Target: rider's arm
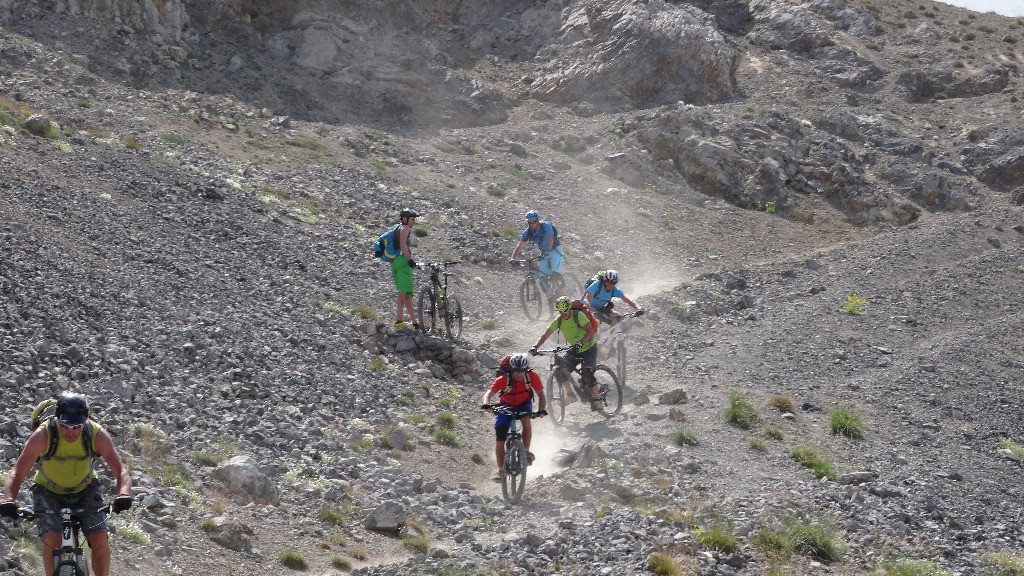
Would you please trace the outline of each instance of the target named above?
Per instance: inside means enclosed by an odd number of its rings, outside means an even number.
[[[18,493],[23,482],[33,468],[37,460],[44,452],[48,446],[48,438],[45,425],[37,428],[31,435],[23,449],[11,473],[4,484],[4,501],[10,502],[16,500]]]
[[[409,247],[408,237],[412,227],[403,225],[399,230],[401,251],[407,260],[412,260],[411,251]]]
[[[596,334],[588,320],[583,327],[585,330],[585,336],[579,341],[584,344],[589,342],[595,338]]]
[[[530,384],[533,389],[538,402],[537,407],[537,411],[545,411],[547,402],[542,382],[539,375],[535,372],[531,371],[529,372]]]
[[[94,446],[96,451],[106,462],[112,474],[117,482],[117,492],[121,495],[130,495],[132,484],[129,470],[123,464],[120,456],[113,444],[111,437],[104,429],[100,429],[94,440]]]
[[[548,338],[552,334],[553,330],[552,328],[548,328],[536,343],[533,348],[538,348],[543,345],[543,344]]]
[[[545,229],[545,245],[544,252],[546,253],[551,251],[554,247],[554,234],[553,229],[550,224],[544,223]]]
[[[621,300],[625,302],[631,306],[634,310],[639,310],[639,306],[633,301],[624,295],[621,295]]]
[[[517,259],[519,255],[523,249],[525,245],[525,241],[520,240],[514,249],[511,256],[512,259]]]

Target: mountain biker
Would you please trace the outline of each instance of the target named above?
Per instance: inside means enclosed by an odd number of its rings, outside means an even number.
[[[400,211],[400,221],[402,225],[397,234],[396,238],[400,254],[391,261],[392,274],[397,294],[397,312],[394,327],[399,328],[406,328],[410,325],[404,321],[403,315],[407,310],[413,329],[418,330],[419,326],[414,310],[413,298],[414,292],[412,269],[417,266],[412,257],[409,245],[409,234],[415,224],[415,219],[420,215],[414,210],[406,207]]]
[[[550,278],[550,283],[558,286],[562,285],[561,271],[564,254],[554,228],[548,221],[542,221],[538,212],[530,209],[526,214],[527,227],[522,234],[520,240],[513,250],[510,261],[510,265],[517,265],[517,258],[528,242],[535,243],[541,253],[541,257],[538,263],[538,268],[545,276]]]
[[[536,372],[529,368],[529,360],[526,354],[517,353],[501,357],[499,364],[498,375],[483,395],[481,409],[490,410],[489,401],[494,394],[499,394],[499,401],[515,413],[532,413],[532,398],[537,397],[539,418],[546,415],[546,401],[541,378]],[[494,423],[496,438],[495,451],[498,473],[493,479],[499,481],[505,455],[505,444],[512,415],[498,414]],[[533,464],[534,454],[529,451],[532,433],[531,418],[521,419],[523,442],[528,452],[528,464]]]
[[[637,312],[637,316],[643,315],[644,311],[634,302],[625,295],[617,286],[619,279],[619,273],[615,270],[608,269],[587,287],[584,296],[584,300],[594,311],[595,316],[601,321],[613,326],[619,322],[621,315],[613,310],[614,306],[612,299],[617,297],[631,306]]]
[[[78,515],[82,521],[83,530],[92,553],[92,563],[95,576],[109,576],[110,554],[105,513],[97,510],[102,506],[104,498],[95,482],[96,474],[93,468],[97,456],[104,459],[117,483],[117,495],[111,507],[117,513],[127,510],[132,506],[130,473],[124,465],[107,431],[89,417],[88,399],[82,394],[68,392],[59,397],[54,418],[58,433],[56,450],[49,456],[51,442],[48,423],[37,427],[30,436],[4,486],[4,501],[0,506],[0,515],[14,517],[18,515],[17,495],[23,482],[38,461],[38,469],[31,489],[39,534],[43,541],[42,556],[45,574],[51,574],[54,568],[53,550],[60,546],[62,523],[61,508],[84,509],[88,511]],[[85,448],[83,436],[85,426],[90,427],[92,450]]]
[[[574,309],[569,296],[561,296],[553,303],[558,314],[537,342],[529,351],[531,355],[536,355],[538,349],[555,330],[560,331],[570,348],[564,357],[559,360],[560,364],[554,374],[565,391],[566,404],[574,401],[574,396],[568,382],[569,372],[578,364],[582,363],[581,373],[583,386],[591,391],[591,410],[598,411],[603,407],[599,398],[600,392],[594,376],[594,371],[596,367],[598,350],[596,334],[583,310]]]

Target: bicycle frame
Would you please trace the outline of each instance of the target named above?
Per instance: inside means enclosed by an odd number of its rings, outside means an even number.
[[[418,316],[421,330],[426,333],[443,329],[448,339],[453,340],[461,336],[462,326],[462,312],[461,305],[454,293],[454,288],[449,288],[449,277],[451,273],[447,271],[447,267],[459,263],[455,261],[443,261],[441,262],[427,262],[422,265],[430,270],[430,285],[423,287],[420,291],[418,307]]]
[[[547,382],[548,411],[555,425],[561,425],[566,415],[566,395],[556,376],[559,367],[568,364],[564,359],[569,347],[557,347],[553,349],[536,351],[538,355],[552,354],[552,360],[549,367],[550,373]],[[604,364],[598,364],[594,370],[594,382],[599,388],[599,397],[595,399],[600,401],[600,412],[606,417],[614,416],[621,411],[623,398],[621,385],[614,371]],[[568,370],[569,384],[574,393],[581,399],[590,399],[593,395],[589,387],[582,385],[582,370],[578,363]]]
[[[509,503],[517,503],[521,498],[525,486],[527,469],[529,465],[528,456],[528,451],[523,441],[521,419],[526,418],[533,418],[538,416],[539,412],[513,412],[505,404],[491,405],[491,410],[494,414],[507,416],[511,417],[505,442],[505,456],[501,471],[501,480],[503,496]]]
[[[61,544],[53,549],[54,568],[52,576],[88,576],[90,572],[89,565],[82,546],[83,538],[81,521],[78,515],[88,511],[84,509],[78,509],[62,508],[59,512],[62,518],[61,537]],[[35,518],[38,514],[35,510],[22,508],[19,511],[19,517],[27,520]],[[110,504],[106,504],[96,511],[108,514],[111,509]]]

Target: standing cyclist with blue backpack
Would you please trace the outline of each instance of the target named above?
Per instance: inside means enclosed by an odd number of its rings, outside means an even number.
[[[404,321],[404,312],[408,313],[413,329],[419,330],[419,325],[416,319],[413,301],[414,289],[412,269],[416,267],[409,246],[409,234],[415,224],[415,220],[419,215],[416,211],[406,207],[400,213],[400,222],[381,235],[375,246],[375,254],[383,260],[390,263],[393,280],[397,291],[396,304],[397,308],[394,328],[406,328],[410,325]]]
[[[551,279],[550,284],[557,286],[564,286],[561,276],[562,263],[564,256],[556,230],[550,222],[541,220],[538,211],[531,210],[526,213],[527,228],[523,232],[520,240],[512,252],[510,264],[517,265],[517,258],[528,242],[536,244],[541,253],[541,258],[538,263],[538,268],[543,274]]]

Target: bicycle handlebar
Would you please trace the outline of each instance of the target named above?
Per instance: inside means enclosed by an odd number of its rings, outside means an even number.
[[[32,508],[22,507],[17,508],[17,516],[22,519],[29,520],[34,519],[42,513]],[[96,509],[95,512],[100,512],[108,515],[112,513],[112,504],[107,501],[104,505]],[[70,514],[73,516],[84,513],[90,512],[90,510],[86,508],[78,508],[74,509],[70,509]],[[59,514],[63,514],[63,509],[55,511],[46,510],[43,512],[50,513],[55,512]]]
[[[430,262],[425,262],[419,265],[424,266],[431,268],[436,268],[447,267],[455,264],[459,264],[461,261],[434,261]]]
[[[537,350],[535,355],[540,356],[551,354],[556,354],[560,352],[564,352],[568,351],[573,348],[569,346],[560,346],[551,349],[543,350]]]
[[[513,412],[504,404],[483,404],[480,409],[487,409],[498,415],[506,415],[518,420],[525,418],[536,418],[540,416],[540,411],[530,412]]]

